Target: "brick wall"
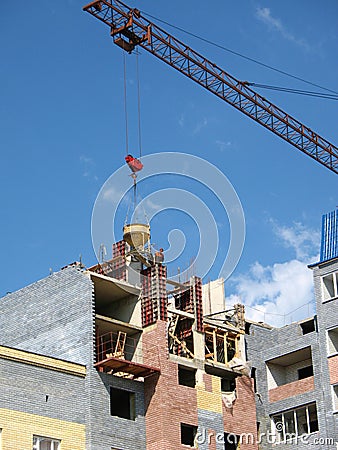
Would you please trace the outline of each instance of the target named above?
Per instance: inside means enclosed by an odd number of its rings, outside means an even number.
[[[338,355],[327,358],[329,359],[328,360],[328,365],[329,369],[330,383],[333,384],[337,384],[338,382]]]
[[[180,422],[192,425],[198,426],[197,407],[197,402],[196,389],[178,385],[178,367],[176,363],[172,362],[168,359],[167,343],[166,322],[158,321],[156,325],[146,328],[143,337],[144,363],[152,366],[159,360],[161,373],[159,377],[155,375],[146,379],[144,385],[145,390],[146,428],[146,432],[147,450],[173,450],[186,449],[187,447],[181,445],[180,428]],[[158,353],[156,354],[155,348],[157,348]]]
[[[252,386],[252,380],[247,377],[237,377],[237,389],[238,397],[232,409],[227,409],[223,404],[219,377],[203,373],[203,382],[196,385],[196,388],[185,387],[178,384],[178,364],[168,358],[166,323],[159,320],[156,325],[152,325],[145,329],[143,337],[144,363],[151,365],[160,365],[161,372],[159,376],[153,376],[145,380],[146,437],[147,445],[147,450],[182,450],[188,447],[181,445],[180,430],[180,423],[198,426],[198,433],[205,433],[207,437],[206,441],[198,444],[201,450],[223,450],[225,445],[218,440],[223,437],[224,430],[238,434],[251,433],[256,439],[256,420],[255,397]],[[240,448],[244,450],[257,450],[257,445],[243,443]],[[156,346],[157,352],[153,351]]]
[[[254,443],[251,441],[241,443],[241,450],[254,450],[258,448],[257,443],[257,429],[256,412],[255,395],[253,391],[253,379],[244,376],[236,378],[236,391],[237,397],[231,408],[227,408],[223,402],[223,411],[224,429],[227,433],[231,433],[239,435],[243,433],[251,434],[254,438]]]
[[[92,348],[93,325],[92,310],[92,284],[89,277],[74,267],[70,267],[51,275],[16,292],[7,295],[0,300],[0,345],[3,345],[62,359],[81,364],[87,364],[91,362],[93,349]]]
[[[274,402],[282,400],[290,397],[294,397],[314,390],[314,377],[312,376],[304,379],[298,380],[269,390],[269,401]]]

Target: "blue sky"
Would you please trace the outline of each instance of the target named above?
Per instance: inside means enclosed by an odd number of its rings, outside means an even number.
[[[39,0],[17,4],[17,10],[3,9],[0,17],[1,57],[0,79],[1,93],[0,111],[1,181],[1,294],[18,289],[79,258],[88,266],[95,263],[90,230],[91,215],[96,196],[107,178],[122,165],[125,153],[125,136],[123,90],[123,56],[121,50],[112,44],[107,27],[82,11],[83,2],[76,0]],[[310,271],[295,273],[318,256],[321,215],[334,209],[338,203],[336,175],[155,58],[144,51],[139,55],[142,117],[142,142],[144,154],[171,151],[183,152],[198,156],[217,166],[232,183],[242,203],[247,226],[246,242],[241,260],[231,279],[226,282],[227,295],[268,312],[277,311],[289,312],[312,298]],[[130,5],[229,48],[296,75],[337,91],[337,63],[338,6],[336,0],[327,0],[324,6],[313,0],[275,2],[267,1],[213,2],[212,8],[205,2],[181,1],[161,2],[140,0]],[[267,98],[337,146],[337,102],[268,91],[259,91]],[[240,80],[304,89],[311,87],[268,70],[167,27],[164,28]],[[130,151],[137,147],[137,117],[135,56],[127,56],[129,131]],[[165,241],[165,226],[183,222],[188,236],[193,227],[187,219],[167,213],[154,219],[153,236],[156,243]],[[188,263],[195,250],[188,242],[181,264]],[[204,196],[197,187],[194,194]],[[157,186],[166,185],[162,179]],[[210,271],[210,278],[218,275]]]

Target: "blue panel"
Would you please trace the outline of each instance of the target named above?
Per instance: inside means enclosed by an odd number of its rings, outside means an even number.
[[[322,220],[322,232],[321,247],[320,262],[326,261],[334,258],[338,257],[338,210],[336,210],[327,214],[323,215]]]

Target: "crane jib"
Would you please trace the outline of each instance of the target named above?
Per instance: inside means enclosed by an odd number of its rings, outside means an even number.
[[[83,10],[91,14],[109,26],[114,42],[124,50],[131,53],[137,44],[214,94],[268,129],[329,169],[338,174],[338,148],[331,143],[248,87],[246,83],[238,80],[157,26],[143,17],[139,10],[131,8],[119,0],[97,0],[85,6]]]

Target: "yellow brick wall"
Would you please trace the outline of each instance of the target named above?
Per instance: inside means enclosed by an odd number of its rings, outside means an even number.
[[[45,368],[82,377],[86,377],[86,366],[74,363],[73,363],[58,359],[24,351],[8,347],[0,346],[0,358],[9,359],[14,361],[23,362],[23,363]]]
[[[197,387],[197,405],[198,409],[201,409],[222,414],[222,406],[221,385],[220,380],[217,376],[212,376],[212,392],[208,392],[203,389]]]
[[[61,440],[61,450],[85,450],[85,425],[45,417],[6,409],[0,409],[0,424],[2,443],[1,450],[32,450],[33,435],[48,437]]]

